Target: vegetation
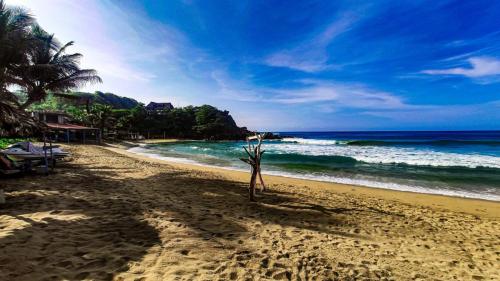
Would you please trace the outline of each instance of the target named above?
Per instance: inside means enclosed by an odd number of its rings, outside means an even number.
[[[32,47],[26,50],[28,58],[27,62],[19,66],[15,74],[19,79],[17,84],[24,90],[28,97],[21,107],[24,109],[33,103],[44,100],[50,91],[54,95],[66,96],[63,93],[68,90],[76,88],[87,83],[101,82],[101,79],[93,69],[79,69],[79,61],[82,55],[77,53],[73,54],[65,54],[66,49],[74,44],[72,41],[62,45],[55,39],[53,34],[49,34],[37,25],[33,25],[31,29]]]
[[[20,142],[31,141],[31,139],[21,138],[0,138],[0,149],[3,149],[12,144]]]
[[[66,91],[70,90],[87,83],[102,82],[93,69],[80,69],[79,62],[82,55],[77,53],[73,54],[66,54],[66,49],[73,45],[73,41],[63,45],[56,40],[53,34],[49,34],[38,25],[30,14],[19,8],[7,7],[3,0],[0,1],[0,135],[21,135],[29,132],[37,125],[24,110],[34,103],[45,100],[50,93],[55,96],[67,96]],[[18,87],[24,95],[24,100],[20,99],[18,95],[8,90],[12,87]]]
[[[127,138],[132,134],[139,134],[149,138],[163,138],[163,137],[218,140],[225,139],[243,139],[248,133],[246,129],[238,127],[228,111],[221,111],[211,105],[191,106],[158,112],[148,112],[143,104],[137,103],[135,107],[129,109],[120,107],[120,103],[115,103],[115,107],[106,100],[95,99],[89,104],[83,104],[77,99],[69,100],[49,94],[44,102],[33,104],[29,109],[36,110],[63,111],[71,116],[74,123],[102,129],[103,136]],[[111,94],[116,101],[124,98]],[[70,94],[77,96],[82,93]],[[87,97],[93,94],[85,93]]]
[[[131,109],[135,107],[140,104],[136,100],[131,98],[118,96],[112,93],[105,93],[98,91],[94,93],[78,92],[72,93],[77,96],[78,96],[81,101],[87,101],[87,100],[91,103],[96,103],[108,105],[116,109]]]
[[[24,111],[19,109],[20,105],[16,97],[6,89],[17,81],[13,73],[16,66],[24,62],[25,58],[23,51],[28,48],[29,44],[28,35],[29,27],[34,21],[26,12],[19,9],[6,8],[2,0],[0,0],[0,135],[3,135],[15,133],[20,134],[24,133],[31,128],[30,118]]]
[[[209,104],[197,107],[191,106],[160,111],[148,112],[144,106],[135,100],[108,93],[97,92],[93,93],[71,92],[75,88],[88,83],[102,82],[94,69],[80,69],[79,62],[82,55],[77,53],[71,54],[65,53],[73,44],[73,42],[62,44],[51,34],[42,29],[30,14],[19,8],[5,6],[4,0],[0,0],[0,136],[14,136],[31,135],[34,130],[43,126],[30,116],[29,111],[38,110],[54,110],[63,111],[72,116],[74,122],[101,129],[104,137],[127,137],[133,134],[149,137],[166,137],[204,139],[243,139],[247,133],[246,128],[239,128],[228,111],[221,111]],[[10,91],[14,87],[16,92]]]

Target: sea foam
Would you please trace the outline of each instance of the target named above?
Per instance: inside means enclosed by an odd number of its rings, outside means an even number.
[[[345,142],[334,140],[326,140],[314,139],[294,138],[284,138],[283,137],[282,142],[287,142],[301,144],[320,145],[333,145],[342,143],[346,143]]]
[[[298,141],[292,144],[289,140],[281,143],[269,143],[265,145],[265,149],[271,153],[282,154],[295,154],[317,156],[339,156],[350,157],[358,161],[362,161],[367,163],[400,164],[427,166],[460,167],[476,168],[479,167],[500,168],[500,157],[476,154],[462,154],[456,153],[435,151],[430,149],[420,149],[405,147],[363,146],[351,146],[339,144],[339,141],[329,140],[318,140],[294,139]]]

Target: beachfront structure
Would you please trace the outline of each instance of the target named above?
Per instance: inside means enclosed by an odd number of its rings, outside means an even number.
[[[69,121],[69,114],[68,116],[65,112],[59,111],[34,111],[36,112],[32,112],[32,116],[36,119],[45,123],[62,124],[68,123]]]
[[[162,103],[150,102],[145,108],[148,112],[149,113],[160,113],[171,110],[174,108],[172,104],[167,102],[168,103]]]
[[[32,117],[44,123],[48,128],[51,135],[53,136],[54,140],[64,141],[68,142],[73,141],[86,143],[87,142],[92,142],[101,143],[101,134],[99,128],[93,128],[70,123],[70,116],[64,112],[56,111],[37,111],[32,113]]]

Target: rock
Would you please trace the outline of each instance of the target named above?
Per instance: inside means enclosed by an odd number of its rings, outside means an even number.
[[[6,200],[5,202],[5,195],[3,189],[0,189],[0,204],[5,204]]]

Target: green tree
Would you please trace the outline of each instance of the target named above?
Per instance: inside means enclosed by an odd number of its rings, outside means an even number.
[[[6,92],[8,86],[20,83],[19,79],[15,73],[19,66],[28,62],[27,50],[32,46],[30,34],[30,28],[34,21],[34,19],[24,10],[20,8],[8,7],[5,4],[3,0],[0,0],[0,92]]]
[[[129,123],[128,125],[128,129],[133,131],[142,132],[146,129],[146,125],[145,120],[146,122],[147,113],[143,105],[137,105],[137,106],[130,110],[127,119]]]
[[[53,34],[49,34],[43,30],[40,26],[34,24],[31,29],[32,46],[28,50],[28,63],[19,66],[15,72],[19,78],[18,83],[26,93],[28,97],[26,101],[21,105],[21,109],[25,109],[33,103],[44,100],[50,91],[57,96],[61,96],[69,98],[73,96],[64,94],[68,90],[73,89],[88,83],[94,83],[101,82],[101,79],[93,69],[80,69],[79,64],[82,55],[78,53],[70,54],[66,54],[66,49],[75,43],[72,41],[62,45],[55,39]]]
[[[90,123],[89,112],[85,108],[77,106],[68,106],[70,107],[66,107],[64,111],[72,117],[73,122],[75,122],[84,125],[89,126],[93,125]]]
[[[19,8],[7,7],[3,0],[0,0],[0,135],[17,134],[23,134],[32,130],[36,124],[24,110],[20,110],[20,105],[16,96],[8,90],[9,86],[19,83],[19,80],[14,73],[19,66],[27,61],[26,51],[30,45],[29,34],[30,27],[34,20],[25,10]]]
[[[168,129],[167,131],[171,136],[183,138],[192,138],[196,136],[195,131],[194,133],[193,128],[196,124],[195,115],[195,110],[193,106],[190,106],[182,108],[176,108],[170,111],[169,114],[168,119],[163,122],[166,124]]]
[[[230,116],[228,111],[221,111],[214,107],[209,105],[204,105],[196,109],[196,124],[193,129],[197,132],[200,137],[207,139],[215,139],[238,138],[238,135],[242,135],[242,130],[238,128],[232,117]]]
[[[27,133],[40,125],[24,110],[34,103],[45,100],[51,91],[54,96],[65,96],[69,98],[74,97],[63,93],[68,90],[87,83],[101,82],[94,69],[80,69],[79,62],[82,54],[66,54],[66,49],[71,46],[73,42],[62,45],[51,35],[38,26],[31,15],[21,8],[6,6],[3,0],[0,1],[0,135]],[[24,93],[27,99],[21,98],[8,90],[10,86],[18,86]],[[47,103],[43,106],[56,106],[55,100]]]
[[[91,126],[101,129],[100,130],[102,134],[106,130],[108,130],[113,128],[116,121],[113,116],[113,109],[110,105],[94,104],[91,108],[89,113],[87,119]]]

